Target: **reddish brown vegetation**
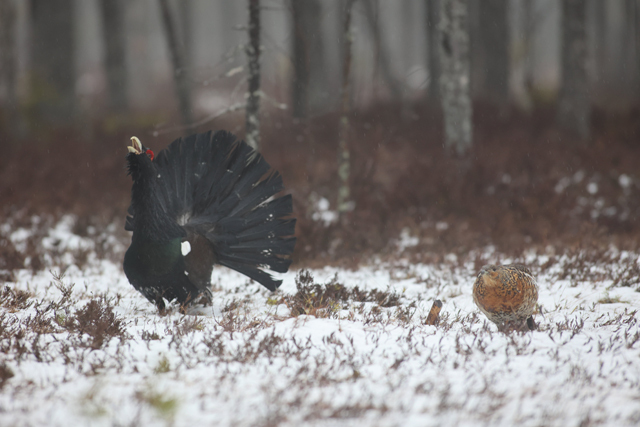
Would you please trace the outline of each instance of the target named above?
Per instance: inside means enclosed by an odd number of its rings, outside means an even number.
[[[282,172],[287,190],[294,194],[299,240],[295,259],[308,265],[339,260],[354,262],[373,253],[394,253],[392,242],[405,227],[422,239],[413,250],[416,260],[428,260],[450,251],[461,253],[492,243],[504,252],[520,253],[523,248],[559,244],[564,248],[588,245],[605,246],[612,242],[627,248],[636,248],[640,233],[637,219],[640,211],[640,122],[637,112],[618,118],[595,116],[593,143],[586,146],[554,129],[552,112],[539,112],[530,117],[514,114],[506,121],[499,121],[490,109],[477,108],[475,142],[469,161],[449,157],[442,150],[440,117],[429,111],[416,109],[417,120],[403,121],[397,108],[389,105],[352,116],[353,190],[356,208],[343,222],[327,227],[311,220],[311,193],[328,198],[334,204],[338,182],[336,161],[338,117],[331,115],[294,123],[287,115],[263,115],[262,151],[273,166]],[[77,136],[55,135],[44,141],[28,141],[2,148],[0,167],[1,224],[10,216],[16,225],[33,214],[75,213],[79,218],[78,232],[92,224],[102,226],[114,220],[122,223],[129,200],[130,180],[126,175],[124,158],[128,137],[134,133],[157,152],[177,135],[154,138],[137,129],[114,135],[101,135],[88,143]],[[9,242],[0,243],[1,258],[12,265],[22,260]],[[592,204],[599,198],[604,207],[615,206],[618,214],[591,218]],[[579,171],[584,171],[584,179],[559,193],[554,190],[561,179],[573,177]],[[208,128],[237,130],[233,121],[212,123]],[[625,190],[618,181],[621,173],[636,179]],[[597,194],[587,192],[588,182],[597,182]],[[117,228],[123,239],[127,238],[121,226]],[[435,227],[438,222],[447,222],[447,226]]]

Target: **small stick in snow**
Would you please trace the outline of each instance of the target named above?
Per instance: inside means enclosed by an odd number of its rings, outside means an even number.
[[[430,325],[437,325],[439,321],[439,314],[442,307],[442,302],[438,299],[436,300],[435,300],[431,308],[428,316],[426,320],[425,324]]]

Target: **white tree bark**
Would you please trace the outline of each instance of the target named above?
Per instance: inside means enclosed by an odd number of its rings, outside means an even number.
[[[450,150],[454,150],[459,155],[464,155],[472,145],[472,108],[470,94],[469,38],[468,21],[468,5],[467,0],[441,0],[440,9],[440,41],[439,45],[441,70],[440,86],[445,128],[445,147]]]

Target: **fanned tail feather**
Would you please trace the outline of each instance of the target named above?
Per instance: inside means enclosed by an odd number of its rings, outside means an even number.
[[[263,157],[242,141],[237,141],[234,135],[222,131],[194,135],[174,141],[167,149],[160,152],[154,161],[160,182],[157,195],[162,208],[180,224],[191,227],[207,238],[214,247],[218,263],[242,273],[273,291],[282,283],[274,279],[266,270],[282,273],[287,271],[291,262],[289,258],[295,246],[295,219],[288,218],[292,213],[292,199],[290,195],[274,198],[276,194],[284,189],[281,175],[276,172],[269,173],[271,167]],[[131,218],[135,213],[130,210],[125,227],[132,223]]]

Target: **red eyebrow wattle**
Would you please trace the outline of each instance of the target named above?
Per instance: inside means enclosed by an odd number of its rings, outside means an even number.
[[[148,149],[145,153],[150,156],[150,158],[153,162],[154,156],[154,154],[152,150]]]

